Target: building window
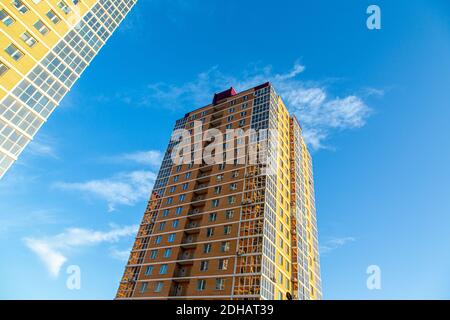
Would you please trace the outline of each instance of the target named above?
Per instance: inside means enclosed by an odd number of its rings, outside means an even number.
[[[177,176],[174,176],[173,179],[174,182],[178,182],[179,178],[178,174]]]
[[[183,194],[184,195],[180,195],[179,198],[179,202],[183,202],[185,199],[185,195]]]
[[[157,282],[155,285],[155,287],[154,292],[158,292],[157,293],[161,292],[161,291],[163,287],[163,282]]]
[[[157,252],[159,251],[155,250],[152,250],[150,254],[150,258],[152,259],[156,259],[157,257]]]
[[[233,191],[237,190],[237,183],[234,183],[230,184],[230,190]]]
[[[191,176],[191,172],[189,172],[185,174],[185,179],[189,179]]]
[[[166,264],[162,264],[164,265],[161,265],[159,272],[159,274],[161,274],[162,275],[167,273],[168,265]]]
[[[218,207],[219,205],[219,199],[216,199],[212,200],[212,207]]]
[[[217,217],[217,213],[210,213],[209,216],[209,221],[212,222],[216,221]]]
[[[142,294],[146,292],[148,285],[148,284],[149,283],[145,282],[143,283],[142,284],[140,292],[142,293]]]
[[[202,279],[203,280],[197,280],[197,289],[198,291],[202,291],[205,290],[206,286],[206,281]]]
[[[176,190],[176,186],[171,186],[169,190],[171,192],[169,193],[174,193]]]
[[[145,275],[148,276],[152,274],[153,270],[153,266],[147,266],[145,271]]]
[[[228,264],[228,259],[220,259],[219,262],[218,269],[221,270],[227,270]]]
[[[164,253],[163,257],[164,255],[164,258],[169,258],[171,256],[172,250],[171,248],[167,248],[169,249],[165,249]]]
[[[70,7],[63,1],[61,1],[58,3],[58,7],[66,14],[69,14],[71,11]]]
[[[222,187],[220,186],[216,186],[214,190],[215,194],[220,194],[222,190]]]
[[[214,228],[207,228],[206,235],[208,237],[212,237],[214,234]]]
[[[200,266],[200,271],[207,271],[208,269],[209,261],[201,261]]]
[[[228,252],[230,248],[230,244],[227,240],[226,242],[222,242],[221,245],[221,252]]]
[[[48,28],[41,20],[38,20],[34,25],[35,28],[43,35],[44,35],[48,34],[50,30]]]
[[[168,197],[166,203],[168,204],[172,204],[173,202],[173,197]]]
[[[239,171],[233,171],[232,176],[232,178],[236,178],[239,177]]]
[[[9,69],[4,63],[0,62],[0,76],[3,76]]]
[[[228,204],[230,204],[230,205],[235,203],[236,201],[236,197],[234,196],[228,196]]]
[[[176,215],[180,215],[182,212],[182,207],[177,207],[176,210]]]
[[[163,212],[163,217],[167,217],[169,213],[169,210],[167,209],[166,208]]]
[[[37,42],[38,41],[27,32],[24,32],[20,37],[28,46],[32,48]]]
[[[224,227],[224,233],[225,235],[229,235],[231,233],[232,227],[229,225],[225,226]]]
[[[14,44],[12,44],[5,49],[6,53],[8,53],[11,57],[13,59],[16,61],[20,60],[24,55]]]
[[[176,235],[177,234],[171,234],[170,236],[169,234],[168,241],[169,243],[173,243],[175,239]]]
[[[177,228],[179,224],[179,220],[174,220],[172,223],[172,228]]]
[[[0,20],[7,26],[9,26],[14,23],[15,20],[4,10],[1,10],[0,13]]]
[[[233,218],[234,212],[233,210],[227,210],[225,214],[226,219],[229,219]]]
[[[218,290],[224,290],[224,279],[222,278],[217,278],[216,280],[216,284],[215,289]]]
[[[61,20],[57,14],[52,10],[50,10],[46,15],[52,23],[57,24],[61,21]]]
[[[245,125],[245,119],[243,119],[239,121],[239,126],[241,127]]]
[[[210,253],[211,251],[212,245],[210,244],[204,244],[204,248],[203,252],[206,253]]]
[[[27,6],[25,6],[21,0],[13,0],[12,3],[17,10],[22,14],[24,14],[28,12],[29,10]]]
[[[184,183],[182,186],[182,190],[187,190],[189,185],[189,183]]]
[[[180,165],[176,167],[176,172],[180,172],[182,168],[182,165]]]
[[[162,237],[163,236],[157,236],[155,239],[155,244],[157,244],[157,245],[161,243]]]

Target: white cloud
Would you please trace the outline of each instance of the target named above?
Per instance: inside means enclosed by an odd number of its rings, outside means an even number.
[[[22,229],[34,226],[41,225],[55,224],[61,220],[54,210],[31,210],[28,208],[22,208],[11,212],[5,212],[0,215],[0,235],[13,231]],[[21,213],[17,215],[17,211],[20,211]]]
[[[154,184],[156,177],[156,173],[149,171],[133,171],[119,174],[110,178],[97,180],[92,180],[84,182],[77,182],[73,183],[67,182],[59,182],[53,185],[57,188],[64,190],[73,190],[105,200],[108,204],[108,208],[110,212],[115,210],[117,205],[125,205],[130,206],[134,205],[140,201],[148,199]]]
[[[328,253],[345,245],[352,242],[356,241],[357,240],[353,237],[344,237],[340,238],[332,238],[329,240],[324,242],[320,247],[320,253],[323,254]]]
[[[68,259],[67,257],[71,250],[77,248],[97,245],[103,243],[116,243],[122,238],[132,236],[137,232],[138,226],[135,225],[131,226],[126,226],[122,227],[114,226],[108,232],[77,228],[70,228],[59,234],[51,237],[37,238],[29,237],[24,239],[25,244],[40,258],[47,268],[51,276],[55,278],[58,277],[61,268]]]
[[[131,250],[131,248],[124,250],[120,250],[116,248],[112,248],[111,251],[111,255],[112,257],[121,261],[127,262],[129,258]]]
[[[145,165],[153,167],[159,167],[162,162],[164,154],[158,150],[151,150],[147,151],[139,151],[131,153],[127,153],[117,156],[111,157],[110,159],[117,162],[130,162],[142,165]]]
[[[26,149],[31,155],[50,158],[57,159],[59,158],[56,151],[55,147],[55,143],[54,139],[44,135],[41,135],[37,138],[36,138],[30,142]]]
[[[149,84],[143,92],[135,94],[137,100],[131,103],[157,107],[164,107],[180,112],[184,110],[210,103],[213,93],[221,91],[232,86],[239,91],[244,90],[268,81],[273,83],[278,93],[284,100],[291,113],[295,114],[301,123],[307,143],[314,149],[318,149],[326,147],[324,143],[333,132],[349,129],[359,128],[365,125],[372,111],[360,96],[353,94],[342,97],[336,97],[331,95],[325,86],[307,81],[298,79],[299,75],[304,73],[306,67],[296,62],[291,69],[285,73],[274,73],[272,66],[255,67],[250,71],[246,71],[239,77],[232,76],[221,72],[217,66],[198,74],[195,80],[179,85],[164,83],[157,83]],[[384,91],[371,88],[365,90],[363,96],[375,95],[380,96]]]

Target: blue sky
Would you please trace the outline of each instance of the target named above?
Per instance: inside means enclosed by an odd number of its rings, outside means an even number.
[[[280,1],[173,1],[141,0],[14,166],[0,182],[0,299],[110,299],[114,297],[134,235],[134,231],[142,216],[159,163],[161,152],[165,149],[174,121],[192,109],[209,103],[213,93],[232,85],[240,89],[268,80],[273,81],[291,111],[296,113],[304,127],[313,152],[324,299],[450,299],[450,168],[449,120],[450,116],[450,4],[446,1]],[[366,28],[366,7],[373,2],[382,8],[382,30],[372,32]],[[66,268],[72,264],[81,268],[81,290],[68,290]],[[381,268],[381,290],[368,290],[366,269],[371,264]]]

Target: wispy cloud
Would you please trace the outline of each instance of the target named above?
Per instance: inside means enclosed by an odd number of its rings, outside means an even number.
[[[132,248],[130,248],[123,250],[118,249],[114,247],[110,249],[111,257],[112,257],[121,261],[125,261],[124,262],[128,261],[130,255],[131,249]]]
[[[129,153],[125,153],[117,156],[107,157],[106,160],[110,160],[114,162],[127,163],[131,163],[148,166],[156,168],[160,166],[164,156],[162,152],[157,150],[150,150],[148,151],[140,151]]]
[[[147,200],[151,192],[156,176],[155,172],[147,171],[134,171],[121,173],[106,179],[93,180],[82,182],[59,182],[54,184],[54,187],[64,190],[69,190],[78,191],[88,195],[96,197],[106,201],[108,205],[108,210],[111,212],[115,210],[117,205],[122,205],[131,206],[143,200]]]
[[[50,158],[57,159],[59,158],[56,151],[55,144],[56,144],[54,139],[44,135],[40,135],[32,141],[31,141],[27,147],[27,150],[31,155]]]
[[[29,210],[29,207],[27,210],[21,209],[21,214],[17,214],[17,212],[10,213],[8,212],[4,212],[0,214],[0,235],[13,231],[31,227],[35,227],[39,225],[43,225],[54,224],[61,221],[61,219],[54,210]]]
[[[320,245],[320,252],[321,254],[325,254],[344,246],[349,243],[356,241],[357,240],[353,237],[343,237],[339,238],[332,238],[327,241],[326,241]]]
[[[61,268],[68,259],[68,256],[72,250],[76,248],[92,246],[104,243],[116,243],[122,238],[132,236],[137,232],[137,225],[119,227],[114,225],[109,231],[101,231],[79,228],[70,228],[59,234],[52,236],[39,238],[31,237],[24,238],[25,245],[36,254],[40,258],[47,268],[51,276],[55,278],[58,277]]]
[[[179,85],[162,82],[148,84],[146,88],[140,92],[135,92],[128,94],[123,93],[119,95],[128,97],[128,103],[135,105],[142,105],[154,107],[164,107],[181,112],[195,106],[208,105],[213,94],[231,86],[240,91],[268,81],[273,83],[277,91],[281,95],[290,111],[297,116],[303,128],[305,140],[315,150],[327,147],[325,141],[335,132],[363,127],[372,113],[372,109],[365,103],[364,98],[370,96],[382,96],[385,91],[373,88],[364,88],[360,95],[356,93],[340,97],[331,95],[327,85],[299,79],[306,69],[302,64],[296,62],[289,71],[282,73],[274,72],[272,66],[254,67],[238,76],[234,76],[221,72],[218,66],[213,67],[206,71],[199,73],[194,80]]]

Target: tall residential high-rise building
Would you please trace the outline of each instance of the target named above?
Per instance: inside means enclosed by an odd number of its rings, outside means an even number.
[[[311,158],[302,136],[302,130],[296,118],[292,117],[270,83],[266,83],[239,93],[232,88],[215,95],[212,104],[190,112],[177,121],[164,158],[115,299],[322,299],[312,166]],[[225,161],[211,162],[205,160],[209,151]],[[251,157],[256,151],[257,159]]]
[[[0,179],[24,149],[93,59],[134,5],[137,0],[1,0],[0,5]]]

